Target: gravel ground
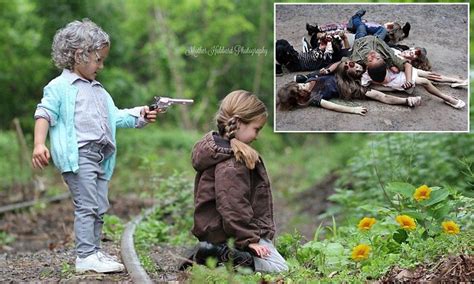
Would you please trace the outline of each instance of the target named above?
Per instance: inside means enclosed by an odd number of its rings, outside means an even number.
[[[402,24],[409,22],[412,27],[409,37],[400,42],[400,44],[425,47],[433,67],[433,71],[458,78],[468,78],[468,5],[373,5],[368,4],[338,5],[292,5],[276,5],[275,39],[287,39],[297,50],[301,51],[301,38],[306,35],[305,23],[320,24],[339,22],[345,22],[358,10],[362,8],[367,11],[364,17],[367,21],[382,23],[390,21],[397,21]],[[286,112],[276,111],[275,118],[275,130],[283,132],[290,131],[468,131],[468,107],[461,110],[457,110],[445,104],[438,98],[431,95],[422,87],[418,86],[413,94],[423,97],[421,106],[411,109],[407,107],[387,105],[375,101],[363,100],[345,101],[335,100],[335,102],[353,106],[361,105],[368,108],[367,116],[361,116],[335,112],[319,108],[311,107]],[[447,85],[436,85],[442,92],[460,98],[468,104],[468,90],[464,88],[458,89],[451,88]],[[289,73],[286,69],[283,76],[276,78],[275,92],[282,86],[293,79],[294,73]],[[406,97],[404,92],[386,92],[390,94]]]

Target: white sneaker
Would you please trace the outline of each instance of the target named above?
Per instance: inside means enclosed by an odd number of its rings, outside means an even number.
[[[99,251],[97,251],[98,258],[102,261],[110,261],[110,260],[114,262],[119,262],[119,260],[117,256],[114,256],[109,254],[105,252]]]
[[[121,264],[110,259],[108,261],[104,258],[101,259],[98,255],[98,253],[95,253],[85,258],[81,258],[77,257],[75,267],[77,273],[82,273],[88,271],[94,271],[100,273],[119,272],[124,270],[124,266]]]

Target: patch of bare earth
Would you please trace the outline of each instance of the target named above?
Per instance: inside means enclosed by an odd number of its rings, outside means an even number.
[[[0,247],[0,283],[39,282],[49,283],[54,282],[62,282],[71,283],[84,282],[91,283],[104,281],[111,282],[130,282],[131,280],[127,273],[102,274],[88,273],[75,275],[74,268],[75,255],[74,248],[74,234],[73,230],[74,216],[71,199],[67,199],[59,202],[46,204],[46,208],[34,207],[15,212],[9,212],[0,216],[0,231],[4,231],[15,238],[14,242]],[[111,207],[108,214],[114,214],[126,221],[138,214],[144,209],[152,205],[152,200],[143,200],[135,196],[121,196],[110,199]],[[102,243],[104,250],[113,255],[120,256],[120,245],[104,236]]]
[[[418,266],[414,269],[403,269],[398,267],[394,267],[383,277],[377,282],[382,283],[442,283],[472,283],[474,280],[474,256],[464,255],[459,255],[455,256],[448,256],[441,259],[435,263],[430,263]]]

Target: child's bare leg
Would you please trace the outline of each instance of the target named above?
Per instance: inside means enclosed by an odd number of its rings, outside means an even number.
[[[452,104],[456,104],[459,100],[449,95],[446,95],[440,91],[435,87],[432,84],[428,79],[418,77],[415,81],[417,85],[422,85],[428,92]]]
[[[451,83],[466,84],[467,86],[467,80],[464,80],[446,76],[432,72],[428,72],[423,70],[418,70],[418,76],[433,81],[440,82]]]
[[[367,91],[365,95],[370,98],[381,102],[386,104],[397,105],[407,105],[412,107],[420,105],[421,101],[421,97],[418,96],[416,97],[403,98],[385,94],[377,90],[372,89],[372,90]]]

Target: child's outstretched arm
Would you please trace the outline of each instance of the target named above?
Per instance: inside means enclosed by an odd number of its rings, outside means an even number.
[[[341,105],[322,99],[319,105],[323,108],[335,111],[340,112],[355,114],[361,115],[364,116],[367,112],[367,108],[359,106],[355,107],[352,107]]]
[[[333,73],[334,71],[340,63],[342,61],[338,61],[332,64],[328,67],[326,68],[322,68],[319,72],[320,75],[327,75]]]
[[[406,62],[404,64],[404,70],[406,78],[406,81],[402,86],[405,90],[411,88],[414,84],[412,78],[412,66],[410,63]]]
[[[40,168],[42,169],[49,164],[50,153],[48,149],[45,144],[46,138],[49,128],[49,123],[46,119],[42,118],[38,118],[35,123],[34,136],[34,148],[32,156],[32,163],[34,168]]]

